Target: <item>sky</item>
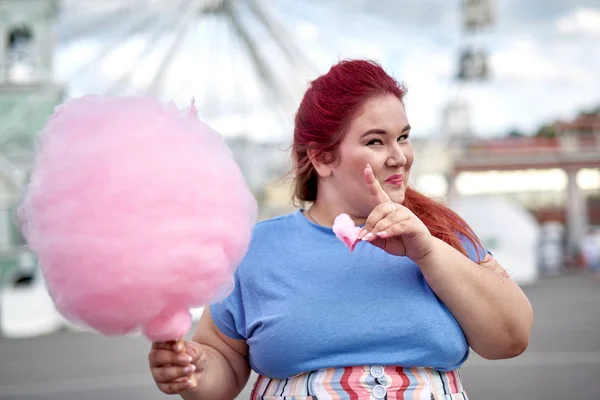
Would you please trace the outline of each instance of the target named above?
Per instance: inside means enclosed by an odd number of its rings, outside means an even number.
[[[284,39],[293,53],[289,61],[267,32],[243,6],[237,6],[239,17],[259,46],[257,52],[266,62],[273,78],[283,90],[274,95],[266,89],[251,62],[251,57],[229,22],[218,16],[206,16],[192,22],[189,29],[177,41],[180,45],[171,55],[159,96],[183,105],[195,97],[202,118],[226,135],[243,132],[258,140],[284,140],[291,135],[293,113],[309,81],[325,71],[340,58],[369,58],[380,62],[387,71],[408,87],[407,112],[415,136],[432,137],[442,134],[442,110],[447,103],[458,99],[468,105],[472,132],[481,137],[499,136],[514,128],[529,134],[543,123],[572,118],[578,111],[600,105],[600,0],[496,0],[496,22],[491,28],[476,34],[467,34],[461,27],[461,1],[457,0],[262,0],[273,23],[284,32]],[[71,96],[105,92],[130,70],[132,80],[119,93],[144,94],[175,37],[176,26],[182,19],[182,9],[174,0],[165,8],[165,1],[156,0],[156,6],[143,9],[152,21],[143,31],[127,34],[118,25],[126,26],[134,18],[145,18],[141,13],[107,19],[94,34],[84,36],[73,34],[100,12],[87,0],[87,8],[68,8],[59,18],[56,74],[59,80],[68,82]],[[460,48],[475,45],[488,51],[491,75],[488,81],[458,84],[455,79]],[[73,74],[104,49],[105,54],[82,73]],[[171,28],[153,38],[151,33],[163,22]],[[136,70],[131,69],[139,55],[143,56]]]

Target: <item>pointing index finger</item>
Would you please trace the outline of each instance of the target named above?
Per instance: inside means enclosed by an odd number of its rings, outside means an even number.
[[[364,173],[365,180],[370,193],[376,202],[378,204],[382,204],[391,201],[389,197],[375,177],[372,170],[370,164],[367,164]]]

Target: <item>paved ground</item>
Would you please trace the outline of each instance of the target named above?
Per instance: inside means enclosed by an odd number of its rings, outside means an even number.
[[[600,400],[600,285],[582,274],[545,279],[525,289],[535,309],[536,317],[530,349],[517,359],[501,361],[485,361],[473,355],[462,370],[465,385],[472,400],[572,400]],[[99,335],[65,331],[33,339],[0,339],[0,400],[76,400],[141,399],[150,400],[167,399],[153,385],[146,365],[148,344],[143,338],[105,338]],[[247,400],[249,388],[239,397]]]

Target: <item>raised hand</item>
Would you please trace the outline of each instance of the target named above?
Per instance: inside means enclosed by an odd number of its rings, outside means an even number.
[[[417,263],[425,257],[431,250],[433,238],[428,229],[421,220],[417,217],[407,208],[400,204],[393,202],[376,179],[370,166],[367,164],[363,174],[373,200],[374,208],[366,220],[363,230],[359,234],[359,238],[365,240],[391,254],[398,256],[407,256]]]

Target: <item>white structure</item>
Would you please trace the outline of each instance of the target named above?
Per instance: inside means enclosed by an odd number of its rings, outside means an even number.
[[[30,286],[7,287],[0,291],[0,336],[9,337],[33,337],[54,332],[66,326],[67,322],[57,311],[48,293],[44,282],[38,270]]]
[[[533,216],[519,205],[499,197],[464,197],[456,200],[452,207],[467,222],[482,241],[484,245],[505,268],[514,280],[520,284],[530,284],[538,279],[538,257],[539,227]]]

